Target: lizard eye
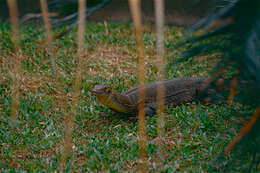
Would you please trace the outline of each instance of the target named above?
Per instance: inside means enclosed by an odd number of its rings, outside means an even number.
[[[110,88],[106,87],[105,90],[106,93],[108,94],[112,93],[111,92]]]

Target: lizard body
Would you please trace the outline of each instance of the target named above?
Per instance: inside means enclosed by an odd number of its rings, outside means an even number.
[[[185,102],[189,102],[195,99],[202,87],[206,82],[206,78],[194,77],[183,77],[179,78],[176,78],[145,84],[145,113],[149,115],[154,114],[156,110],[157,104],[157,88],[159,84],[163,84],[165,89],[164,90],[164,95],[163,97],[165,105],[171,105],[175,106]],[[114,90],[110,87],[103,85],[95,85],[91,93],[96,96],[99,101],[113,110],[117,112],[131,114],[137,114],[138,110],[138,88],[140,87],[135,87],[127,91],[120,93]]]

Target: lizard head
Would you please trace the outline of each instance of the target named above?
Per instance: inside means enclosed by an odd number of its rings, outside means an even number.
[[[97,85],[95,85],[93,89],[90,91],[92,95],[96,96],[99,101],[103,104],[111,108],[111,103],[112,105],[114,101],[113,96],[113,91],[111,87],[99,84]]]
[[[103,104],[114,110],[118,112],[126,112],[126,108],[117,100],[119,99],[117,99],[120,94],[119,94],[111,88],[111,87],[99,84],[97,85],[95,85],[93,89],[90,91],[92,95],[96,96],[99,101]]]
[[[92,95],[96,96],[99,101],[103,104],[111,108],[111,103],[112,105],[115,101],[114,98],[114,94],[112,93],[114,93],[111,87],[99,84],[97,85],[95,85],[93,89],[90,91]]]
[[[113,92],[113,91],[111,87],[103,85],[97,84],[99,85],[95,85],[93,89],[90,91],[92,95],[94,95],[98,97],[104,97],[102,98],[109,97]]]

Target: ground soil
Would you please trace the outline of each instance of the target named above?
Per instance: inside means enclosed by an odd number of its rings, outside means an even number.
[[[166,24],[183,26],[184,25],[189,25],[197,21],[208,14],[213,11],[214,7],[214,0],[165,0],[165,18]],[[103,21],[105,20],[109,22],[111,21],[116,22],[127,22],[131,21],[131,17],[129,11],[128,4],[128,0],[112,0],[109,4],[88,18],[90,20],[99,21]],[[19,13],[21,17],[22,16],[28,13],[37,11],[37,9],[40,9],[39,2],[34,0],[18,0]],[[142,11],[143,21],[146,23],[154,23],[154,9],[153,0],[142,0]],[[5,0],[0,0],[0,19],[8,19],[8,9]]]
[[[207,0],[165,0],[165,20],[167,24],[176,25],[189,25],[197,21],[203,17],[207,15],[214,10],[214,5],[213,1]],[[96,20],[100,21],[101,20],[114,21],[123,22],[127,22],[131,21],[131,17],[129,11],[128,4],[128,0],[112,0],[112,2],[102,9],[91,16],[90,16],[89,20]],[[153,0],[142,0],[142,11],[143,21],[146,23],[154,23],[154,7]]]

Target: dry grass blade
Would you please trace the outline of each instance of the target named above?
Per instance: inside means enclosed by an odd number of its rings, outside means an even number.
[[[72,145],[72,135],[74,123],[74,120],[77,113],[77,108],[79,100],[80,95],[81,79],[81,64],[83,63],[84,51],[84,40],[85,36],[84,35],[86,13],[85,15],[86,7],[86,1],[84,0],[79,0],[79,5],[78,9],[79,13],[78,25],[78,31],[77,35],[78,39],[77,62],[76,73],[74,86],[73,90],[72,105],[70,115],[67,116],[65,134],[65,139],[64,150],[65,150],[62,157],[60,165],[60,170],[65,170],[65,161],[68,156],[71,155],[73,150]]]
[[[21,64],[22,53],[19,44],[19,39],[18,18],[18,10],[16,0],[7,0],[8,4],[10,16],[11,23],[12,29],[12,34],[11,38],[14,46],[14,55],[12,56],[13,58],[11,61],[13,66],[12,71],[13,75],[12,94],[12,103],[10,117],[11,115],[11,121],[12,125],[16,125],[15,124],[17,117],[19,106],[19,101],[20,93],[19,91],[21,83],[20,80],[21,76],[20,62]]]
[[[164,23],[164,0],[154,0],[155,10],[156,27],[157,49],[157,61],[158,75],[158,79],[163,81],[164,75],[163,75],[165,67],[164,56],[164,29],[163,31]],[[164,131],[164,123],[165,125],[164,118],[164,94],[165,88],[163,84],[161,83],[160,82],[157,88],[157,111],[158,109],[157,116],[158,114],[157,125],[158,137],[161,142],[162,139],[163,141]],[[163,156],[162,155],[162,144],[160,141],[159,145],[159,156],[162,161]]]
[[[137,42],[138,58],[138,75],[139,83],[140,87],[138,93],[139,97],[138,98],[138,109],[139,129],[139,143],[141,159],[140,171],[145,172],[145,162],[144,162],[146,158],[146,141],[145,120],[144,102],[145,94],[145,72],[144,51],[144,47],[142,39],[142,31],[141,16],[141,12],[140,1],[138,0],[129,0],[130,11],[131,11],[133,21],[136,35]]]
[[[254,114],[245,126],[243,126],[243,127],[239,133],[229,144],[226,148],[225,151],[225,155],[228,155],[235,145],[239,142],[241,138],[249,132],[252,127],[259,117],[260,115],[260,108],[259,106],[256,110],[256,112]]]

